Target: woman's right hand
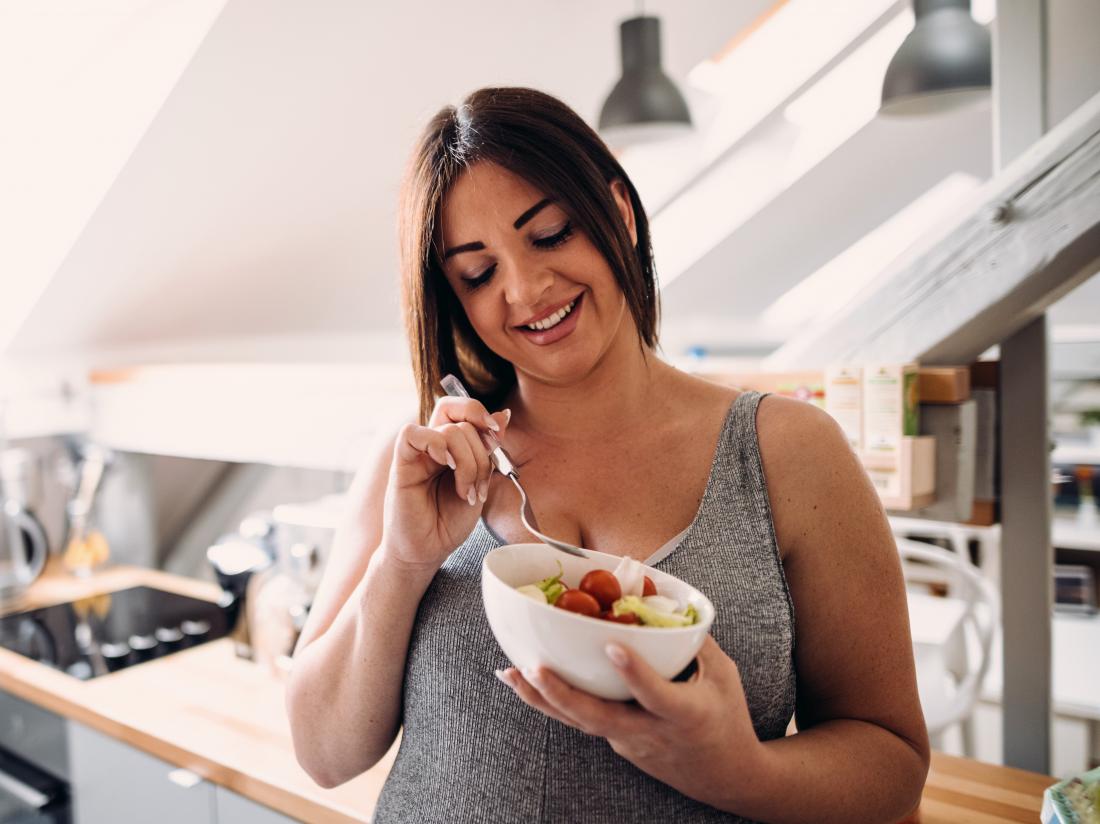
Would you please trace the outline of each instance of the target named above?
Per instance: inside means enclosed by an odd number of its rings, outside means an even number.
[[[427,427],[409,423],[397,434],[385,497],[382,549],[394,560],[405,566],[434,573],[450,553],[461,544],[474,528],[488,494],[490,476],[493,470],[481,433],[493,431],[499,439],[504,435],[511,415],[507,410],[490,415],[478,400],[445,396],[439,399]]]

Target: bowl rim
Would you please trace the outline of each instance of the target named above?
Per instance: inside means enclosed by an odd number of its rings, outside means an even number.
[[[703,599],[709,608],[709,616],[690,625],[681,627],[660,627],[619,623],[558,608],[548,603],[539,604],[536,600],[522,594],[515,588],[505,582],[489,568],[489,558],[501,550],[527,546],[544,547],[544,544],[525,543],[503,545],[490,550],[482,559],[482,576],[489,576],[504,589],[510,592],[512,597],[519,598],[533,606],[553,610],[555,614],[559,614],[575,620],[594,621],[606,627],[624,630],[630,633],[644,632],[648,635],[657,630],[665,637],[677,634],[692,634],[704,628],[708,633],[715,617],[716,610],[709,598],[696,587],[663,571],[650,567],[661,574],[674,578],[689,587]],[[610,555],[607,553],[598,553],[602,555]]]

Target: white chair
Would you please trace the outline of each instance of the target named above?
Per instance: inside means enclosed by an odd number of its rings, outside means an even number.
[[[989,663],[993,638],[999,623],[999,595],[993,584],[972,564],[967,556],[925,543],[896,538],[906,579],[919,694],[932,745],[936,749],[943,749],[945,731],[960,724],[963,754],[972,757],[974,753],[974,734],[972,716]],[[936,584],[946,587],[946,597],[920,593],[918,586]]]

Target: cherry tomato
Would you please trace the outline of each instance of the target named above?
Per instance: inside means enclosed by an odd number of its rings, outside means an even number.
[[[651,579],[647,576],[644,576],[643,589],[643,597],[654,595],[657,595],[657,590],[655,585]]]
[[[600,605],[592,595],[580,590],[568,590],[560,595],[555,606],[563,609],[592,617],[598,617],[600,613]]]
[[[612,604],[622,596],[621,587],[617,578],[610,571],[598,569],[588,572],[582,579],[579,586],[580,590],[589,594],[596,599],[603,611],[611,608]]]
[[[638,622],[637,616],[632,613],[626,613],[616,616],[609,610],[608,610],[601,613],[600,617],[606,620],[624,624],[637,624]]]

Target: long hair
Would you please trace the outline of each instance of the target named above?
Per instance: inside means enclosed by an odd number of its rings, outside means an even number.
[[[444,374],[455,373],[490,411],[497,409],[517,383],[513,365],[491,350],[476,334],[443,272],[437,241],[442,201],[463,171],[484,160],[501,166],[564,205],[609,264],[634,319],[643,346],[656,347],[659,303],[647,218],[634,185],[603,141],[571,108],[550,95],[529,88],[480,88],[458,105],[443,108],[430,120],[414,151],[402,185],[399,232],[403,311],[419,399],[420,424],[427,424],[441,389],[438,383]],[[634,244],[610,191],[610,182],[620,180],[630,197],[638,243]]]

